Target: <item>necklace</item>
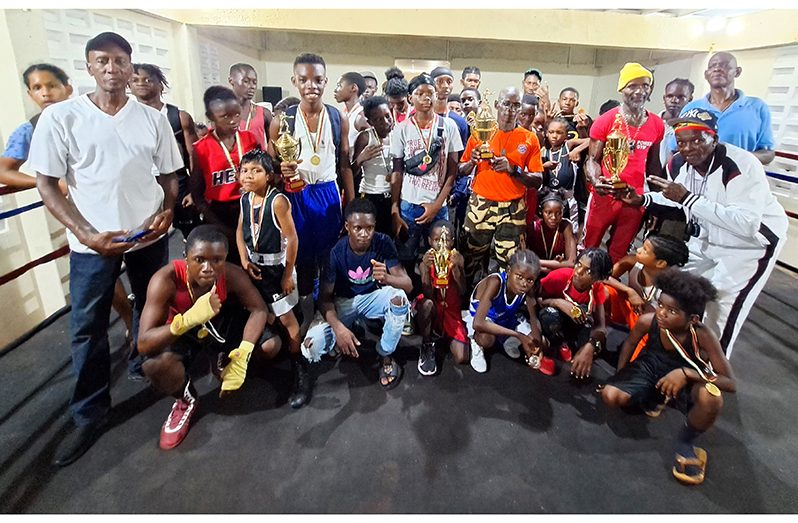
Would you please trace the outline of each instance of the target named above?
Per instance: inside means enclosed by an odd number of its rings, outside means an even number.
[[[233,160],[231,155],[232,151],[237,149],[239,158],[239,162],[242,155],[242,149],[239,132],[236,130],[233,149],[229,150],[225,144],[221,141],[215,133],[213,135],[215,139],[220,146],[230,166],[233,171],[237,172],[238,168]]]
[[[409,118],[415,127],[420,137],[426,154],[422,159],[424,166],[422,170],[426,170],[426,166],[432,162],[432,159],[430,155],[430,151],[433,131],[436,125],[438,116],[434,114],[429,126],[425,127],[425,129],[429,128],[429,132],[427,137],[425,140],[422,129],[419,125],[415,116]]]
[[[252,119],[253,106],[254,104],[250,101],[248,114],[247,117],[245,125],[244,130],[249,131],[250,127],[251,117]]]
[[[624,125],[627,138],[630,138],[629,143],[630,148],[630,152],[634,152],[637,147],[637,137],[640,131],[640,130],[647,120],[647,111],[644,113],[643,118],[638,127],[636,127],[636,131],[632,137],[630,132],[629,125],[627,121],[630,115],[625,114],[621,108],[620,112],[623,118]]]
[[[385,153],[385,145],[374,127],[369,128],[371,134],[378,145],[382,148],[380,156],[384,167],[386,171],[386,176],[389,176],[391,172]],[[391,143],[390,132],[387,138],[388,138],[389,142],[389,146],[388,151],[390,156]],[[369,144],[371,141],[369,139]]]
[[[567,145],[567,141],[558,149],[556,159],[555,156],[555,151],[551,149],[549,153],[550,160],[556,163],[549,181],[550,186],[553,188],[557,188],[560,184],[559,177],[559,173],[562,165],[560,161],[563,153],[563,149],[565,149],[566,156],[569,153]]]
[[[545,226],[541,220],[541,229],[540,227],[542,242],[543,240],[544,251],[546,255],[546,260],[553,260],[553,252],[557,242],[560,233],[559,228],[559,224],[556,230],[550,249],[547,245],[545,233],[544,234]]]
[[[714,382],[719,378],[712,368],[711,364],[706,362],[701,358],[694,325],[690,325],[690,331],[692,342],[693,350],[695,357],[701,365],[700,366],[689,356],[684,348],[668,329],[661,329],[665,334],[667,338],[682,358],[698,373],[701,378],[705,380],[705,388],[711,394],[718,397],[721,395],[721,391]]]
[[[323,106],[321,112],[319,113],[317,131],[315,140],[312,138],[308,123],[308,117],[301,108],[299,108],[307,138],[313,150],[313,155],[311,156],[310,163],[315,166],[320,165],[321,159],[318,152],[324,127],[324,116],[326,112],[325,108]]]
[[[575,319],[579,318],[584,313],[579,305],[568,293],[568,291],[572,284],[572,278],[570,278],[563,292],[563,295],[566,300],[572,304],[571,316]],[[592,284],[588,292],[589,296],[587,313],[588,315],[592,314],[594,306],[594,292]]]

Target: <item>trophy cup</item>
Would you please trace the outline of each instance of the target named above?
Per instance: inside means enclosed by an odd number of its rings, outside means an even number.
[[[301,152],[301,142],[295,138],[290,132],[288,125],[288,117],[283,113],[279,113],[279,119],[280,123],[278,139],[274,143],[274,147],[277,154],[281,161],[286,162],[297,161]],[[300,192],[306,185],[297,172],[295,176],[290,179],[286,180],[285,189],[289,192]]]
[[[628,188],[628,184],[620,179],[620,174],[627,165],[630,153],[630,149],[628,138],[622,131],[623,123],[623,116],[618,112],[616,116],[610,132],[607,137],[603,151],[602,163],[605,168],[611,175],[609,182],[612,186],[614,191],[623,191]]]
[[[442,226],[441,231],[438,248],[433,251],[433,264],[434,272],[433,287],[441,290],[441,295],[443,299],[443,305],[446,306],[445,296],[447,287],[449,283],[449,261],[451,252],[447,247],[449,239],[449,232],[447,226]]]
[[[495,156],[491,149],[489,142],[496,132],[498,128],[498,124],[487,102],[487,96],[492,93],[485,91],[485,98],[481,102],[477,111],[469,113],[466,119],[471,129],[472,136],[481,143],[478,148],[480,160],[490,160]]]

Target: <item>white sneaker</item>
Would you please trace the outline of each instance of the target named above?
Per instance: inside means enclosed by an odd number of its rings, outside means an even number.
[[[470,364],[475,371],[479,373],[485,373],[487,370],[487,364],[486,360],[484,356],[483,348],[477,344],[474,340],[471,340],[471,351]]]
[[[519,359],[521,355],[520,348],[520,342],[515,338],[507,339],[503,345],[503,349],[507,356],[513,359]]]

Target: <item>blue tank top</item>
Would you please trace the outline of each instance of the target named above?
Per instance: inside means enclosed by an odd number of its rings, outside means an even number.
[[[500,289],[496,296],[492,299],[490,308],[486,317],[496,324],[504,326],[509,323],[515,323],[515,318],[519,311],[525,300],[523,295],[516,295],[511,303],[507,303],[506,298],[507,284],[506,286],[507,273],[503,271],[501,272],[492,274],[488,277],[498,276],[500,280]],[[479,300],[475,299],[476,287],[471,296],[469,311],[472,317],[476,316],[476,311],[479,305]]]

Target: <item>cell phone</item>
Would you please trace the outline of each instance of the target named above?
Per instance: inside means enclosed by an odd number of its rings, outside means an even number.
[[[112,242],[117,243],[127,243],[136,242],[145,236],[151,231],[148,229],[140,229],[142,230],[133,231],[126,236],[112,238]]]

